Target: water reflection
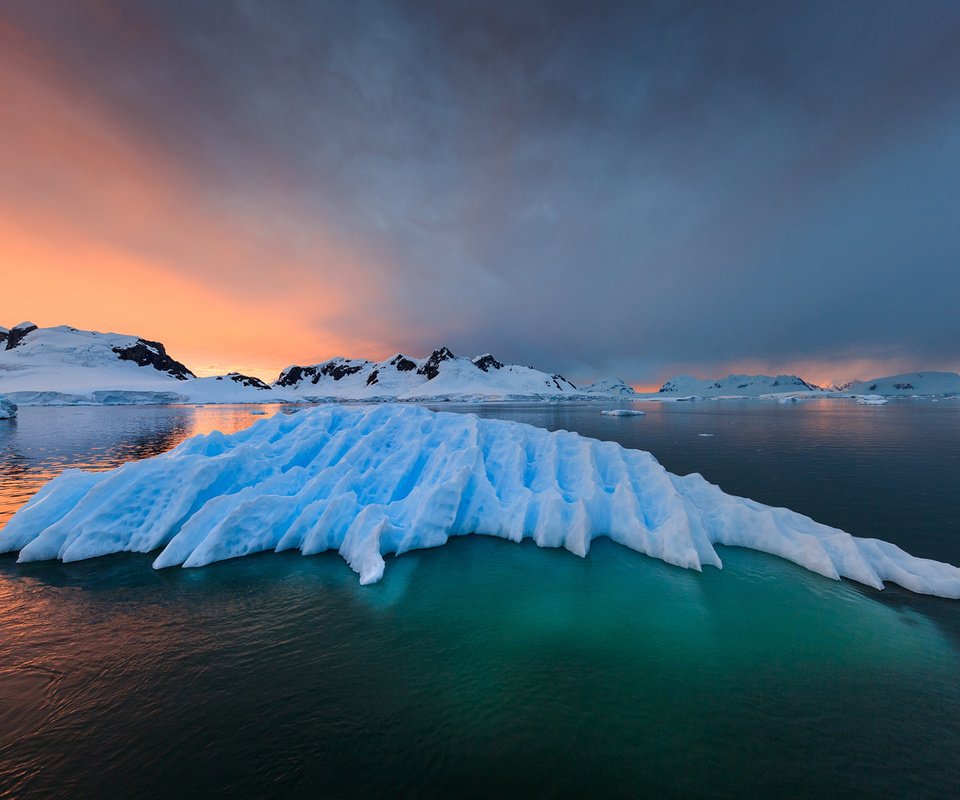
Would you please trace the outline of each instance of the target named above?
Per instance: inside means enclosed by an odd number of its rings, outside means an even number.
[[[881,592],[827,580],[769,555],[724,548],[724,571],[686,572],[601,540],[583,560],[564,552],[473,537],[392,560],[381,584],[364,588],[337,555],[262,554],[193,570],[152,570],[150,555],[124,554],[76,563],[17,564],[14,557],[0,557],[0,797],[157,797],[180,793],[260,796],[369,795],[538,794],[561,783],[572,797],[616,794],[705,797],[796,796],[953,796],[960,783],[960,646],[960,603],[913,595],[892,586]],[[960,408],[906,403],[877,408],[808,402],[795,407],[751,403],[645,406],[646,418],[610,418],[596,405],[438,406],[569,430],[650,450],[673,472],[698,471],[730,491],[798,509],[865,535],[880,535],[949,561],[958,552]],[[63,468],[106,469],[167,450],[195,433],[236,431],[262,420],[247,407],[23,408],[18,422],[0,425],[0,522]]]
[[[45,483],[69,467],[101,472],[130,461],[151,457],[171,449],[190,436],[215,430],[231,433],[249,426],[263,417],[250,414],[253,409],[270,414],[277,412],[277,405],[198,407],[176,406],[132,406],[55,408],[21,407],[18,419],[1,421],[0,431],[0,526]]]

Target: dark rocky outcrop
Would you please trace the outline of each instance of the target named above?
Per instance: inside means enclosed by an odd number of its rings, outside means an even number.
[[[334,381],[338,381],[347,376],[361,371],[365,365],[370,363],[365,361],[361,364],[350,364],[341,359],[336,359],[318,365],[308,366],[292,366],[283,371],[275,384],[282,387],[293,386],[309,379],[312,384],[317,384],[321,377],[332,377]]]
[[[303,378],[304,367],[299,366],[292,366],[282,371],[275,384],[282,387],[292,386],[298,384]]]
[[[170,357],[161,343],[138,338],[135,344],[125,347],[117,347],[111,348],[120,360],[131,361],[142,367],[150,366],[159,371],[167,373],[179,380],[184,380],[197,377],[186,366]]]
[[[369,386],[378,383],[379,374],[379,370],[373,370],[367,379],[366,384]]]
[[[557,389],[562,391],[566,389],[576,389],[575,385],[560,374],[555,374],[550,377]],[[562,386],[561,382],[566,385],[567,386]]]
[[[244,375],[239,373],[234,372],[223,376],[218,376],[216,380],[221,380],[225,377],[241,385],[259,390],[270,390],[269,386],[257,377]]]
[[[6,344],[4,349],[8,350],[15,349],[29,333],[37,329],[37,325],[27,322],[23,322],[11,329],[5,334],[0,334],[2,337],[1,341],[5,340]]]
[[[404,372],[416,369],[416,363],[399,353],[390,363],[392,365],[399,371]]]
[[[491,370],[498,370],[503,368],[504,364],[500,362],[491,354],[486,354],[473,360],[474,365],[483,371],[488,372]]]
[[[446,347],[442,347],[433,352],[427,360],[417,371],[418,374],[425,375],[429,381],[433,379],[439,374],[439,365],[444,361],[451,360],[455,358],[454,354]]]
[[[345,363],[341,361],[332,361],[321,365],[312,383],[317,383],[320,376],[325,376],[332,377],[334,381],[338,381],[347,376],[361,371],[364,365],[353,365]]]

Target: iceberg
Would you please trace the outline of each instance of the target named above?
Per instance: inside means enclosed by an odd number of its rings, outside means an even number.
[[[646,412],[634,409],[614,409],[610,410],[604,410],[600,412],[602,415],[620,417],[644,416]]]
[[[17,416],[17,405],[2,394],[0,394],[0,419],[11,419]]]
[[[0,531],[0,552],[19,552],[20,562],[54,559],[70,562],[113,553],[158,551],[153,567],[194,567],[263,551],[298,550],[305,555],[336,549],[365,585],[379,580],[385,571],[384,555],[443,545],[451,535],[482,534],[518,542],[529,537],[542,547],[561,547],[585,557],[593,538],[605,536],[636,551],[684,568],[721,567],[715,545],[739,546],[777,555],[832,579],[848,578],[881,590],[886,580],[920,593],[960,598],[960,568],[910,555],[889,542],[855,537],[791,511],[726,494],[697,474],[678,476],[667,472],[651,454],[567,432],[404,405],[346,407],[333,405],[269,417],[231,436],[217,432],[190,438],[168,453],[99,473],[70,469],[45,485]]]

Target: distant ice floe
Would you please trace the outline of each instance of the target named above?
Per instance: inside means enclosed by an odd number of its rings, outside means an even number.
[[[644,416],[646,412],[633,409],[614,409],[610,410],[604,410],[600,412],[602,415],[620,417]]]
[[[722,566],[714,545],[739,546],[777,555],[831,578],[846,577],[879,589],[889,580],[916,592],[960,598],[960,568],[913,556],[885,541],[855,537],[791,511],[728,495],[696,474],[670,475],[649,453],[563,431],[553,432],[523,424],[433,411],[413,406],[384,405],[363,407],[330,406],[273,416],[230,436],[217,432],[193,437],[166,454],[98,473],[69,469],[41,489],[0,532],[0,552],[18,552],[21,562],[54,559],[70,562],[113,553],[159,551],[154,567],[196,567],[261,551],[298,550],[305,555],[336,549],[365,584],[380,580],[385,569],[384,555],[442,545],[452,536],[474,533],[519,541],[528,537],[543,547],[563,547],[579,556],[586,556],[593,538],[606,536],[627,547],[678,566],[699,570],[705,565]]]
[[[11,419],[17,416],[17,405],[5,396],[0,393],[0,419]]]
[[[877,395],[868,395],[864,396],[858,396],[856,399],[857,404],[864,405],[883,405],[888,403],[888,400],[884,397]]]

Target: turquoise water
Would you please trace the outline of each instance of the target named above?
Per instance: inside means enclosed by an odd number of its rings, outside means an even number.
[[[389,563],[383,583],[363,588],[338,556],[260,555],[195,570],[152,571],[149,556],[117,556],[76,564],[18,564],[0,557],[0,797],[318,796],[428,796],[473,795],[720,797],[956,797],[960,790],[960,603],[830,581],[769,556],[723,548],[724,569],[698,574],[674,568],[603,541],[587,557],[468,536],[435,550],[410,553]],[[482,411],[646,446],[673,470],[690,463],[726,489],[819,504],[831,516],[860,520],[861,480],[876,488],[872,518],[887,520],[905,546],[948,554],[960,536],[952,467],[960,444],[957,409],[907,403],[895,407],[787,408],[755,403],[662,410],[635,419],[600,417],[596,407],[483,407]],[[65,424],[61,409],[25,409],[15,428],[0,429],[0,468],[18,463],[17,478],[0,483],[9,510],[47,472],[73,462],[104,466],[171,446],[183,436],[215,426],[231,429],[257,421],[242,409],[82,409]],[[903,496],[919,491],[909,515],[897,508]],[[830,480],[810,472],[822,461]],[[914,521],[904,531],[889,518]]]

